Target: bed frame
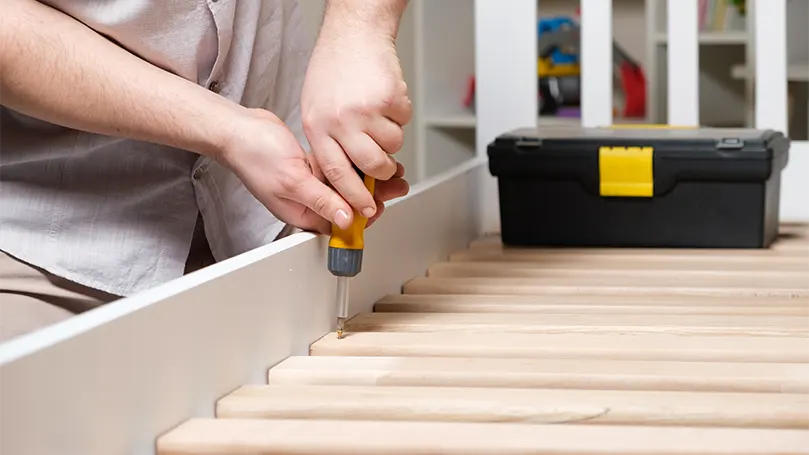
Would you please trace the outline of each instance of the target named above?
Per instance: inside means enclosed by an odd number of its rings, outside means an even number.
[[[309,345],[334,329],[335,280],[326,269],[327,237],[301,232],[140,294],[127,298],[0,346],[0,455],[77,455],[154,454],[156,437],[191,417],[212,417],[216,400],[244,384],[265,383],[268,369],[289,356],[308,354]],[[485,158],[485,147],[498,133],[536,123],[535,34],[536,0],[476,0],[478,156],[445,173],[413,186],[409,195],[392,202],[383,217],[367,232],[364,272],[352,282],[350,314],[369,311],[384,296],[400,292],[402,285],[482,235],[498,231],[497,191]],[[759,38],[757,42],[757,126],[786,130],[785,42],[776,31],[784,25],[785,0],[767,0],[767,8],[754,8]],[[583,84],[583,125],[588,126],[611,124],[611,75],[593,70],[611,66],[611,29],[599,18],[611,15],[610,1],[582,0]],[[696,0],[678,0],[679,8],[669,8],[669,30],[679,30],[669,52],[680,83],[670,84],[670,119],[672,124],[697,124],[696,31]],[[809,143],[793,143],[790,162],[783,178],[781,214],[784,221],[809,221]],[[500,51],[505,47],[517,53],[517,58]]]

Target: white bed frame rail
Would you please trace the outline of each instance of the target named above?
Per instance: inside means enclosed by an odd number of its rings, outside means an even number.
[[[191,416],[213,416],[215,400],[243,384],[266,382],[267,369],[290,355],[306,354],[309,344],[334,328],[334,283],[325,266],[327,238],[302,232],[153,289],[0,346],[0,455],[153,455],[155,437]],[[496,188],[486,166],[485,146],[501,132],[536,123],[536,0],[474,0],[476,23],[478,130],[477,158],[431,180],[415,185],[408,196],[393,202],[378,223],[367,232],[364,272],[352,282],[351,313],[369,310],[383,295],[399,292],[402,284],[481,234],[498,228]],[[754,9],[756,33],[756,126],[786,130],[785,0],[767,0]],[[583,125],[592,126],[611,124],[612,86],[610,71],[598,71],[611,66],[610,28],[611,2],[604,0],[582,0]],[[674,124],[698,125],[696,18],[696,0],[676,0],[669,5],[670,60],[669,117]],[[809,144],[794,143],[782,190],[782,218],[792,220],[809,220]]]

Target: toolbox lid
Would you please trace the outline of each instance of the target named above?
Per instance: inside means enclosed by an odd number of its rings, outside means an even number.
[[[635,185],[644,180],[655,196],[668,191],[678,182],[686,180],[719,181],[767,181],[773,172],[780,172],[786,164],[790,140],[778,131],[749,129],[652,127],[645,124],[602,128],[566,127],[517,129],[499,136],[488,146],[489,170],[495,177],[564,180],[578,180],[589,185],[608,178],[626,179]]]

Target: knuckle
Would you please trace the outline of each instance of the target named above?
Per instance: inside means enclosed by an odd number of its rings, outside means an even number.
[[[337,184],[344,178],[343,169],[337,166],[332,163],[326,163],[321,167],[321,171],[326,179],[333,184]]]
[[[329,205],[329,199],[324,195],[319,195],[314,201],[312,206],[315,212],[319,214],[324,214]]]
[[[380,99],[380,103],[383,108],[388,108],[392,107],[396,105],[396,101],[398,96],[395,91],[391,90],[383,92],[385,93]]]
[[[395,167],[393,170],[388,169],[389,167],[390,161],[385,154],[374,154],[365,160],[363,168],[365,172],[377,178],[384,179],[386,180],[392,176],[395,171]]]
[[[300,190],[303,180],[294,174],[294,172],[290,172],[290,170],[282,169],[278,174],[278,183],[282,192],[285,194],[296,194]]]
[[[301,121],[304,128],[311,128],[319,123],[319,118],[318,114],[314,111],[309,110],[303,113],[301,117]]]
[[[393,154],[394,153],[400,151],[404,144],[404,132],[402,128],[397,128],[396,131],[391,134],[390,143],[390,149],[389,153]]]

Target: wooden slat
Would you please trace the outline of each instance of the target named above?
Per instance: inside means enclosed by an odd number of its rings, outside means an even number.
[[[583,359],[728,362],[809,363],[809,339],[805,337],[754,337],[653,334],[548,334],[437,332],[406,333],[384,332],[367,332],[363,333],[349,333],[341,340],[332,332],[310,345],[310,354],[317,356],[418,356],[441,357],[491,358]]]
[[[374,306],[374,312],[431,313],[520,313],[567,314],[665,314],[698,315],[790,315],[809,316],[809,298],[771,298],[763,302],[758,298],[717,297],[643,296],[561,294],[557,295],[445,295],[423,294],[394,294],[383,297]]]
[[[343,357],[321,356],[295,356],[286,359],[269,370],[267,383],[271,385],[342,385],[434,387],[487,387],[573,389],[634,390],[757,393],[809,393],[809,364],[650,361],[555,359],[464,358],[444,357],[381,357],[361,356]]]
[[[787,336],[785,337],[806,336],[809,342],[809,318],[798,316],[680,315],[581,315],[574,314],[451,313],[361,313],[348,321],[345,328],[350,332],[439,332],[504,333],[654,333],[688,335]]]
[[[731,254],[751,255],[749,254],[768,255],[773,251],[792,250],[809,250],[809,224],[797,223],[785,223],[780,226],[779,236],[770,248],[762,249],[686,249],[663,248],[651,250],[667,254],[671,253],[679,255],[686,254],[718,254],[722,255]],[[470,250],[489,249],[504,249],[499,235],[486,235],[472,241],[469,246]],[[615,253],[648,251],[650,249],[612,249]],[[605,250],[604,248],[595,248],[586,250],[597,252]],[[579,251],[584,250],[577,248],[568,248],[573,251]],[[521,248],[513,248],[518,250]]]
[[[573,255],[580,255],[584,254],[595,256],[607,254],[611,252],[610,256],[627,257],[642,257],[657,253],[665,257],[669,256],[681,260],[688,258],[694,260],[701,259],[705,260],[716,259],[725,260],[732,257],[743,258],[766,257],[770,260],[775,260],[779,258],[802,257],[809,253],[809,243],[801,241],[793,241],[775,244],[769,249],[700,249],[608,248],[544,247],[532,247],[504,246],[500,241],[500,237],[486,237],[473,240],[467,249],[458,251],[457,253],[467,252],[471,255],[489,254],[524,255],[530,255],[537,256],[550,253],[569,253]]]
[[[588,455],[769,455],[809,455],[809,432],[805,430],[665,427],[650,427],[583,425],[526,425],[518,423],[395,422],[389,421],[230,419],[191,419],[161,436],[156,445],[157,455],[380,455],[442,454],[449,455],[491,454],[506,455],[554,455],[565,454]]]
[[[665,295],[696,296],[753,297],[804,298],[809,297],[809,290],[804,287],[769,287],[762,283],[738,283],[732,286],[723,287],[702,283],[691,283],[684,279],[682,283],[660,282],[656,283],[650,280],[637,280],[635,286],[627,279],[623,283],[604,279],[589,279],[584,281],[573,278],[444,278],[418,277],[406,282],[403,287],[403,292],[407,294],[489,294],[542,295],[582,293],[593,294],[641,295],[650,296]]]
[[[789,248],[766,250],[701,249],[691,250],[682,249],[622,248],[618,249],[606,248],[533,248],[484,248],[480,248],[461,250],[451,255],[451,260],[459,260],[465,257],[475,257],[490,260],[499,257],[503,257],[511,259],[516,258],[541,262],[546,259],[585,259],[589,261],[593,257],[606,256],[615,261],[623,260],[654,259],[666,262],[686,261],[695,262],[713,262],[717,263],[734,261],[751,262],[763,262],[769,264],[789,263],[797,261],[802,264],[807,264],[807,250],[803,248]]]
[[[532,263],[510,262],[441,262],[429,267],[427,275],[432,278],[476,277],[499,278],[536,278],[536,283],[553,285],[586,283],[596,285],[629,285],[642,283],[646,286],[684,286],[737,287],[792,288],[809,289],[809,271],[714,271],[704,270],[690,271],[652,270],[578,269],[566,269],[545,267]]]
[[[489,245],[467,250],[429,268],[426,275],[405,283],[400,294],[381,297],[371,313],[361,313],[348,320],[346,337],[338,340],[332,332],[311,345],[308,357],[290,357],[268,370],[267,385],[244,385],[216,402],[216,419],[190,420],[158,440],[158,455],[188,455],[425,453],[444,453],[657,455],[809,453],[809,260],[801,233],[766,251],[544,249],[516,250]]]
[[[725,257],[730,256],[789,256],[798,255],[802,252],[809,251],[809,242],[801,235],[785,235],[782,240],[775,242],[769,249],[724,249],[652,248],[586,248],[564,247],[530,247],[504,246],[499,236],[486,236],[473,240],[469,245],[468,250],[475,252],[482,252],[487,251],[491,252],[504,251],[515,253],[567,251],[578,254],[584,253],[603,254],[609,250],[619,255],[636,255],[655,252],[665,255],[685,256],[685,255],[698,257],[709,256]]]
[[[218,401],[216,411],[217,418],[293,418],[353,420],[389,420],[467,422],[517,422],[529,424],[563,424],[574,423],[589,424],[771,428],[809,428],[809,394],[780,394],[732,393],[708,394],[697,392],[630,391],[506,388],[362,386],[296,385],[270,386],[243,386]]]
[[[748,271],[765,270],[806,272],[809,268],[809,254],[785,256],[703,256],[668,254],[625,254],[617,250],[610,255],[606,254],[567,253],[559,250],[534,251],[515,250],[459,250],[448,257],[450,262],[529,262],[555,268],[572,268],[601,269],[608,268],[634,270],[642,269],[679,270],[703,270]]]
[[[782,239],[775,242],[768,248],[745,249],[727,248],[714,249],[710,248],[699,249],[685,248],[636,248],[632,247],[618,248],[605,248],[595,247],[589,248],[567,247],[548,247],[508,246],[503,244],[499,236],[486,236],[473,240],[469,245],[469,250],[475,252],[491,251],[522,252],[540,252],[562,250],[578,254],[586,252],[594,254],[603,254],[608,251],[612,251],[617,254],[636,255],[657,252],[664,255],[671,255],[682,256],[687,255],[699,257],[708,256],[726,257],[731,256],[793,256],[809,251],[809,243],[802,235],[790,236],[785,235]]]

